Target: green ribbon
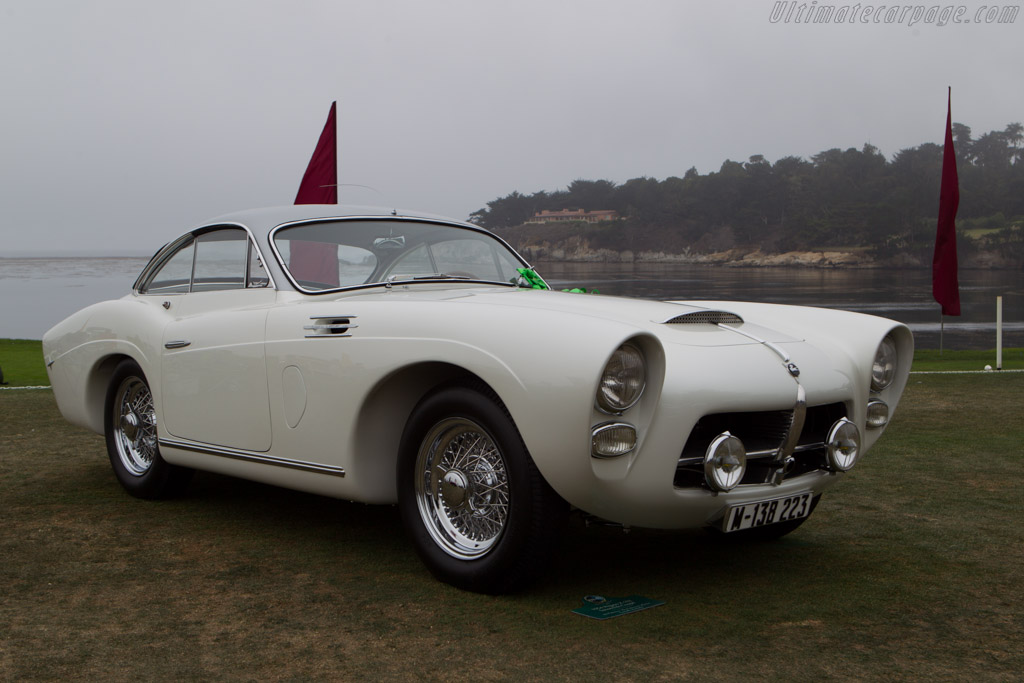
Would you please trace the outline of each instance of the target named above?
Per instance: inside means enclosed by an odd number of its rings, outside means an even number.
[[[540,276],[532,269],[526,268],[519,268],[517,270],[520,275],[522,280],[533,289],[547,290],[550,289]]]
[[[516,270],[521,275],[521,281],[533,289],[546,290],[551,289],[533,269],[524,268],[520,268]],[[588,293],[585,288],[575,288],[571,289],[564,289],[560,291],[571,293]],[[594,294],[599,294],[598,290],[595,289],[588,292]]]

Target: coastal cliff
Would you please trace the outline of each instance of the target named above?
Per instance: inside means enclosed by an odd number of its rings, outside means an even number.
[[[592,246],[586,238],[575,236],[559,241],[512,241],[514,247],[531,262],[628,263],[667,263],[712,265],[730,267],[773,267],[834,268],[931,268],[932,253],[924,249],[895,251],[889,256],[879,257],[877,251],[868,249],[801,250],[770,253],[757,248],[734,248],[718,251],[699,252],[686,248],[679,252],[647,250],[617,250]],[[1023,269],[1024,263],[1020,258],[990,250],[966,250],[960,257],[960,268],[1011,269]]]

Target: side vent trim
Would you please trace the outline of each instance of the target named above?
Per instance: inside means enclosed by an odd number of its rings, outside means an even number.
[[[359,327],[351,322],[358,316],[350,315],[343,315],[341,316],[310,316],[311,324],[304,326],[303,330],[307,332],[305,338],[319,338],[348,337],[352,336],[349,331]]]

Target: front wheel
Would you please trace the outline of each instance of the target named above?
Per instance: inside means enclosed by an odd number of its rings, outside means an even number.
[[[169,465],[159,454],[156,414],[149,386],[141,369],[133,360],[124,360],[115,369],[108,388],[105,405],[105,432],[108,455],[117,478],[123,487],[134,496],[147,499],[163,498],[180,492],[185,488],[193,473],[192,469]]]
[[[494,594],[514,591],[537,577],[548,563],[567,516],[567,506],[539,473],[510,417],[491,394],[463,387],[449,387],[427,397],[415,408],[403,434],[397,473],[400,510],[404,524],[422,560],[437,578],[462,589]]]

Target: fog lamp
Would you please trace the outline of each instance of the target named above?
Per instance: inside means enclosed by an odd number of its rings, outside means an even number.
[[[861,436],[859,430],[855,424],[844,417],[834,424],[828,433],[827,450],[828,463],[833,470],[846,471],[852,468],[856,462],[860,452]]]
[[[617,457],[629,453],[634,449],[637,439],[636,430],[632,425],[621,423],[607,423],[594,427],[592,434],[592,456],[599,458],[608,458]]]
[[[871,428],[879,428],[885,426],[889,420],[889,407],[887,403],[878,399],[873,399],[868,402],[866,421],[867,426]]]
[[[707,483],[713,490],[723,492],[731,490],[742,481],[746,466],[746,457],[745,448],[741,440],[725,431],[713,440],[706,451],[704,462],[704,470]]]

